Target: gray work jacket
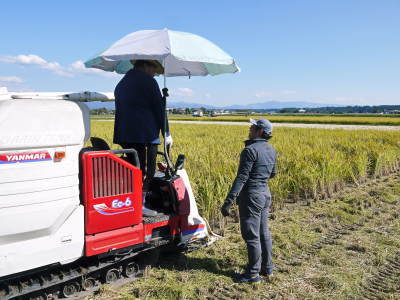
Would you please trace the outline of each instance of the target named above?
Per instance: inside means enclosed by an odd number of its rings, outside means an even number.
[[[240,156],[240,162],[237,175],[225,201],[234,201],[242,192],[263,193],[269,193],[268,184],[268,179],[273,178],[276,173],[276,160],[277,154],[275,149],[264,139],[260,138],[245,141],[245,147]]]

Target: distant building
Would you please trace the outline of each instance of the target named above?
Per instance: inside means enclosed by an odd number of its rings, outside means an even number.
[[[194,111],[192,115],[194,117],[203,117],[203,111],[199,110],[198,111]]]
[[[400,110],[385,110],[385,112],[383,113],[388,114],[400,114]]]
[[[215,117],[221,115],[226,115],[231,114],[231,112],[227,110],[213,110],[210,112],[210,116]]]
[[[298,113],[304,113],[307,111],[304,109],[300,109],[299,108]]]

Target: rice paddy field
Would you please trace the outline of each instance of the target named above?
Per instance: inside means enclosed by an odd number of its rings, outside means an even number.
[[[357,130],[351,131],[296,128],[276,128],[271,143],[277,150],[279,154],[278,169],[278,176],[269,183],[274,199],[274,207],[281,207],[285,202],[314,201],[326,198],[342,188],[347,184],[359,184],[367,179],[388,174],[400,166],[400,132],[392,132]],[[186,155],[186,168],[188,172],[201,210],[204,216],[215,224],[219,224],[221,217],[218,209],[225,197],[236,174],[239,155],[243,147],[243,142],[247,136],[248,128],[241,126],[177,124],[171,124],[171,131],[174,139],[173,158],[181,153]],[[112,144],[113,122],[99,121],[92,121],[92,135],[103,138]]]
[[[193,117],[189,115],[169,115],[169,120],[208,121],[218,121],[241,122],[246,122],[250,118],[266,118],[274,123],[291,123],[314,124],[333,124],[356,125],[377,125],[400,126],[400,115],[325,115],[260,115],[231,115],[211,117]]]
[[[144,278],[120,288],[105,286],[99,294],[90,298],[95,300],[114,299],[400,299],[400,135],[400,131],[356,130],[332,130],[301,128],[276,128],[271,143],[279,152],[278,176],[270,181],[273,203],[270,226],[274,243],[275,277],[270,281],[255,285],[233,283],[233,273],[243,270],[247,257],[244,244],[240,235],[237,217],[224,219],[220,216],[219,209],[235,176],[239,157],[248,129],[244,126],[176,124],[171,124],[171,131],[174,139],[173,156],[183,153],[188,158],[185,167],[189,174],[202,215],[209,220],[214,231],[225,236],[210,247],[190,253],[165,257],[157,264],[147,268]],[[92,136],[102,137],[112,144],[113,122],[92,120]]]

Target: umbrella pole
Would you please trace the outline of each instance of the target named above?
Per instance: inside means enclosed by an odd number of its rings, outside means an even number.
[[[166,140],[166,133],[169,132],[169,125],[167,113],[167,104],[168,90],[166,86],[165,65],[165,59],[163,62],[164,73],[163,75],[164,83],[164,87],[162,91],[163,93],[164,116],[164,129],[163,133],[164,141],[164,155],[167,165],[167,170],[170,174],[171,176],[174,172],[174,168],[172,163],[170,159],[170,149],[171,148],[167,147]]]
[[[165,68],[165,62],[164,60],[163,66],[164,70],[163,79],[164,85],[164,89],[168,88],[166,87],[166,83]]]

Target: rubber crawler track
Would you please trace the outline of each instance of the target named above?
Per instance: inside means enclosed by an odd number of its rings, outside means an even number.
[[[123,255],[102,259],[90,259],[87,261],[81,260],[77,262],[58,268],[51,269],[40,272],[28,277],[22,278],[18,280],[11,280],[2,284],[0,288],[0,300],[16,299],[20,300],[24,299],[41,300],[56,298],[61,294],[61,290],[68,284],[75,283],[77,291],[83,290],[82,283],[84,279],[91,278],[94,282],[94,287],[98,286],[100,282],[105,282],[105,274],[110,269],[114,269],[118,271],[117,278],[119,278],[124,270],[124,265],[133,261],[137,255],[154,247]]]
[[[101,284],[107,282],[107,272],[111,270],[113,271],[111,283],[115,285],[120,285],[128,283],[138,278],[144,272],[136,261],[137,255],[168,245],[172,245],[172,240],[160,240],[153,243],[144,249],[136,250],[132,249],[132,252],[119,253],[114,256],[107,257],[100,259],[96,257],[91,259],[83,259],[65,266],[60,266],[38,272],[33,275],[6,281],[0,282],[0,300],[39,300],[56,299],[63,295],[63,289],[71,287],[76,291],[67,299],[81,299],[93,293],[98,290]],[[196,243],[183,250],[192,251],[204,246],[206,241],[196,241]],[[135,264],[135,273],[130,276],[126,276],[127,264]],[[84,282],[90,281],[90,288],[86,289],[83,288]]]

